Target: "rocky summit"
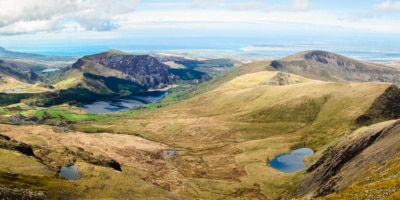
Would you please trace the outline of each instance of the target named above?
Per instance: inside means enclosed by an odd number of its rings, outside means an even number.
[[[156,58],[148,55],[130,55],[120,52],[112,51],[86,56],[80,59],[72,65],[71,69],[78,69],[101,76],[107,77],[113,74],[118,78],[129,80],[148,88],[162,88],[171,84],[171,80],[168,73],[168,66],[159,62]]]

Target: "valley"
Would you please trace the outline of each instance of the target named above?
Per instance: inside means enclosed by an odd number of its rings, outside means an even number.
[[[229,59],[217,59],[201,60],[173,55],[136,55],[113,50],[78,58],[55,71],[37,75],[37,79],[27,67],[10,70],[11,64],[0,64],[0,90],[23,89],[15,92],[0,94],[0,157],[3,161],[0,167],[0,184],[9,196],[26,194],[13,192],[11,188],[31,191],[36,199],[293,199],[323,199],[380,198],[393,199],[400,198],[399,154],[400,142],[399,132],[400,102],[400,70],[394,66],[361,61],[324,51],[307,51],[276,60],[263,60],[245,63]],[[85,112],[80,106],[89,103],[137,95],[170,87],[167,95],[158,101],[150,102],[128,110],[98,114]],[[277,156],[300,148],[309,148],[315,154],[305,156],[303,160],[305,168],[297,171],[286,173],[273,168],[268,163]],[[76,180],[67,180],[57,175],[62,166],[77,166],[81,177]]]

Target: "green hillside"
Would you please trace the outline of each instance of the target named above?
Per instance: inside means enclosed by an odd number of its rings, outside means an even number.
[[[0,154],[5,161],[0,167],[0,182],[9,189],[14,187],[38,191],[45,191],[48,197],[88,199],[93,198],[120,199],[284,199],[316,197],[321,198],[344,198],[381,196],[394,199],[398,196],[398,157],[399,139],[398,135],[400,110],[400,89],[391,82],[349,82],[344,78],[337,82],[329,81],[313,79],[319,75],[310,70],[311,76],[284,72],[293,65],[276,66],[273,61],[259,61],[241,66],[198,86],[180,90],[181,100],[163,106],[151,105],[149,109],[144,108],[100,116],[88,115],[75,107],[66,105],[44,111],[40,108],[30,107],[15,111],[4,108],[1,119],[5,123],[11,114],[34,114],[38,118],[45,118],[46,125],[25,125],[0,124],[2,150]],[[90,92],[98,90],[111,93],[122,90],[143,89],[133,81],[122,80],[115,69],[109,70],[117,76],[109,77],[98,75],[107,63],[82,65],[82,59],[69,69],[71,73],[65,71],[57,86],[66,88],[59,93],[59,98],[86,97],[99,98]],[[316,153],[305,158],[306,169],[297,172],[283,173],[269,166],[268,162],[277,155],[289,152],[300,147],[309,147]],[[305,62],[316,68],[328,63],[333,69],[352,66],[347,58],[335,55],[312,51],[306,52],[279,60],[279,64]],[[69,181],[56,177],[58,167],[76,164],[82,176],[79,180]],[[34,155],[28,158],[15,151],[15,144],[32,150]],[[18,163],[27,163],[40,170],[32,174],[26,166]],[[337,57],[344,65],[330,65]],[[60,131],[64,124],[73,127],[67,131]],[[371,196],[364,194],[364,190],[373,191]],[[172,90],[170,95],[178,95]],[[324,60],[327,56],[332,60]]]
[[[287,198],[293,196],[302,173],[283,174],[265,165],[266,161],[278,154],[287,152],[298,147],[308,147],[317,152],[321,151],[334,141],[350,133],[365,124],[357,121],[361,116],[368,115],[371,119],[370,123],[386,120],[394,117],[398,114],[388,115],[387,119],[367,114],[376,108],[377,101],[385,102],[388,96],[400,96],[400,90],[395,86],[389,83],[354,83],[344,82],[338,83],[317,81],[294,75],[277,72],[261,71],[240,76],[220,85],[215,89],[177,104],[151,112],[125,119],[111,120],[106,124],[115,132],[130,134],[134,133],[151,140],[161,142],[173,147],[188,150],[172,160],[178,171],[185,178],[182,184],[202,186],[193,191],[185,187],[179,192],[191,196],[196,194],[200,197],[221,198],[225,196],[235,196],[235,191],[243,190],[249,192],[247,195],[275,199],[279,197]],[[396,106],[397,101],[378,108],[383,111],[389,106]],[[283,84],[277,84],[276,80],[286,79]],[[209,191],[225,191],[217,195]],[[317,153],[310,161],[315,159],[321,154]]]

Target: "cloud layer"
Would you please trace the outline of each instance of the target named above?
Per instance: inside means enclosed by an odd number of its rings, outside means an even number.
[[[54,0],[50,1],[46,0],[26,0],[22,1],[8,0],[2,0],[0,3],[0,34],[15,34],[36,32],[45,31],[53,31],[62,30],[71,31],[88,30],[103,31],[110,30],[116,27],[114,20],[114,16],[117,15],[132,12],[136,7],[138,0]]]
[[[400,11],[400,0],[371,0],[364,2],[350,3],[344,7],[339,4],[325,4],[315,0],[284,0],[280,1],[266,0],[193,0],[184,1],[180,0],[90,0],[25,0],[21,1],[11,0],[0,0],[0,35],[14,35],[30,33],[66,33],[70,34],[87,32],[89,36],[95,32],[106,35],[105,30],[114,35],[120,34],[131,35],[137,32],[146,35],[145,31],[149,30],[158,34],[170,29],[174,29],[178,32],[183,29],[187,30],[191,28],[193,32],[201,34],[203,30],[216,31],[226,28],[235,29],[239,31],[247,30],[250,25],[244,24],[252,24],[258,30],[260,26],[274,24],[298,24],[314,26],[330,26],[377,31],[400,32],[395,11]],[[352,8],[362,8],[361,12]],[[373,11],[383,11],[378,13]]]
[[[379,4],[374,5],[373,7],[375,10],[384,11],[400,11],[400,1],[396,1],[386,0],[386,1]]]

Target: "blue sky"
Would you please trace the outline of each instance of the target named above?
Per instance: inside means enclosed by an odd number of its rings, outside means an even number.
[[[160,48],[172,48],[173,44],[177,44],[177,48],[183,46],[187,47],[193,41],[193,48],[207,48],[206,42],[210,44],[210,48],[217,46],[229,48],[246,44],[251,45],[274,44],[297,41],[298,43],[315,42],[328,42],[336,41],[362,44],[366,43],[396,50],[396,46],[400,40],[400,8],[400,0],[278,0],[147,0],[26,0],[22,1],[8,0],[0,0],[0,45],[10,49],[26,49],[32,51],[47,51],[67,48],[87,46],[103,48],[144,48],[148,45],[156,48],[159,43]],[[179,38],[185,38],[184,42],[179,45]],[[198,38],[208,38],[201,42]]]

